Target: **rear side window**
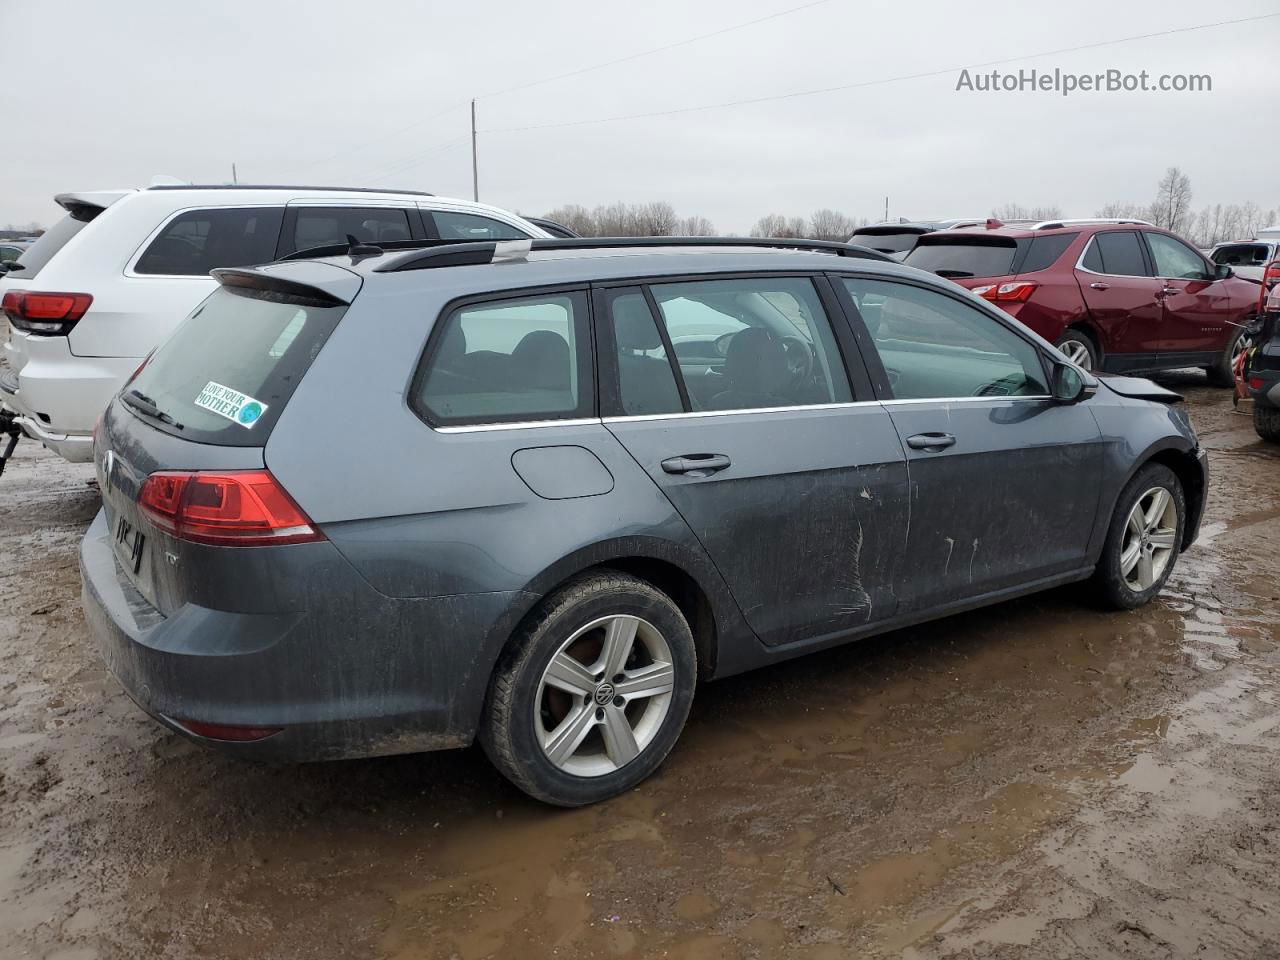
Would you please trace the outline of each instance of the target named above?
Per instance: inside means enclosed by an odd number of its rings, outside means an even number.
[[[1084,268],[1099,273],[1121,276],[1149,276],[1136,231],[1112,231],[1095,235],[1083,262]]]
[[[527,239],[528,234],[513,226],[491,218],[477,215],[436,210],[429,212],[435,222],[440,238],[468,241]]]
[[[135,392],[176,423],[139,415],[151,425],[191,441],[231,446],[262,446],[299,382],[345,312],[346,306],[316,305],[310,301],[284,298],[279,295],[221,287],[200,305],[156,352],[124,392]]]
[[[1033,272],[1049,268],[1058,260],[1079,234],[1070,233],[1037,236],[1031,240],[1025,257],[1018,267],[1019,274]]]
[[[392,208],[318,207],[298,207],[293,225],[291,237],[287,238],[290,251],[303,251],[317,247],[347,243],[347,235],[354,236],[358,241],[372,243],[412,239],[408,210]]]
[[[273,261],[283,215],[283,208],[252,207],[248,208],[198,210],[183,213],[171,220],[147,248],[134,267],[134,273],[154,275],[207,276],[213,269],[266,263]]]
[[[684,408],[675,376],[659,330],[643,294],[637,291],[609,292],[608,300],[616,353],[619,401],[624,414],[638,416],[682,412]]]
[[[907,264],[948,277],[959,278],[1004,276],[1012,274],[1014,261],[1018,248],[1015,240],[1007,237],[954,237],[936,240],[926,234],[904,260]]]
[[[588,417],[595,407],[586,299],[583,293],[576,291],[472,303],[456,308],[446,316],[432,338],[432,345],[414,389],[414,407],[432,423],[440,426]]]
[[[87,207],[77,211],[76,215],[69,214],[60,220],[36,240],[18,259],[23,268],[12,275],[26,280],[34,278],[45,265],[77,234],[100,212],[101,208]],[[97,211],[90,215],[88,211]]]

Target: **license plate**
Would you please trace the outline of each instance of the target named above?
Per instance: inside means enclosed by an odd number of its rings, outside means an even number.
[[[117,518],[115,537],[115,544],[117,555],[122,565],[135,575],[139,572],[142,560],[145,537],[143,533],[131,524],[127,518],[121,516]]]

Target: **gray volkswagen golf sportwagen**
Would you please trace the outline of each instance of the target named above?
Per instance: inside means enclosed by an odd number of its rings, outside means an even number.
[[[466,243],[419,249],[320,251],[311,259],[215,272],[221,285],[135,375],[105,413],[94,444],[104,504],[81,547],[85,607],[110,667],[139,706],[182,735],[248,757],[305,760],[423,751],[480,742],[502,772],[535,798],[571,807],[634,787],[657,768],[682,731],[697,683],[950,613],[1088,577],[1112,606],[1137,607],[1159,591],[1200,526],[1207,462],[1176,395],[1142,379],[1090,377],[1008,316],[953,284],[856,247],[795,241],[681,240]]]

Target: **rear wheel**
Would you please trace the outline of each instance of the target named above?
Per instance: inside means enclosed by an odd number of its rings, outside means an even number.
[[[493,764],[519,788],[545,802],[569,807],[598,802],[634,787],[657,769],[681,733],[692,701],[696,677],[696,656],[692,634],[680,610],[671,599],[646,582],[617,572],[592,574],[562,588],[541,603],[504,653],[492,681],[480,735],[482,745]]]
[[[1090,335],[1082,330],[1071,328],[1066,331],[1057,341],[1055,345],[1070,361],[1086,371],[1093,371],[1098,363],[1098,348]]]
[[[1183,489],[1175,474],[1165,465],[1152,463],[1142,467],[1126,486],[1118,499],[1100,561],[1094,575],[1094,581],[1101,598],[1107,605],[1121,609],[1131,609],[1146,604],[1161,590],[1174,568],[1183,534],[1186,512]]]
[[[1253,417],[1256,432],[1262,439],[1274,443],[1280,443],[1280,408],[1264,405],[1260,402],[1255,400]]]
[[[1243,328],[1236,328],[1217,362],[1206,369],[1208,380],[1211,385],[1222,387],[1234,387],[1234,374],[1236,361],[1242,352],[1247,348],[1248,342]]]

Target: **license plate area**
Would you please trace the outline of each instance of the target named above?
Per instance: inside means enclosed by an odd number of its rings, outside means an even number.
[[[114,530],[114,548],[119,563],[132,576],[136,577],[141,568],[146,538],[142,531],[132,524],[130,520],[122,514],[116,514]]]

